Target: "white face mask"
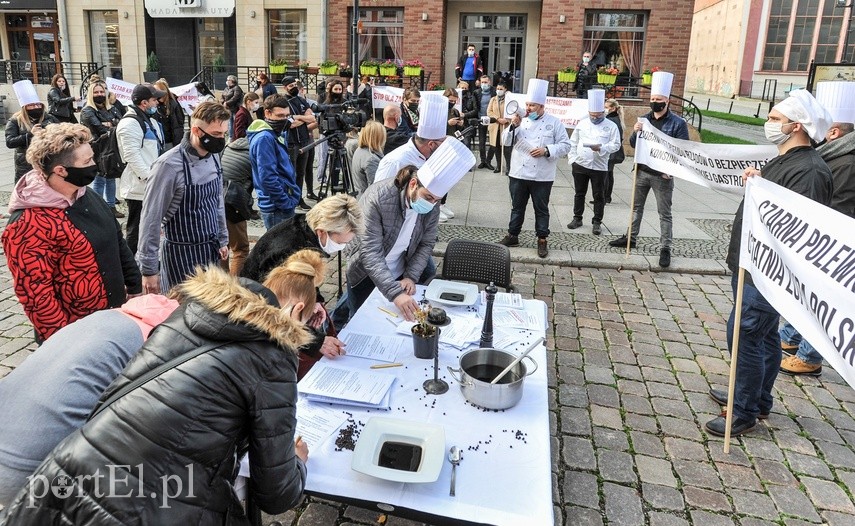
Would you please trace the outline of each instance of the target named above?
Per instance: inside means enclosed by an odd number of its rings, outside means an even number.
[[[764,130],[767,140],[776,145],[782,144],[788,140],[792,133],[788,134],[784,134],[782,131],[783,124],[784,125],[793,123],[780,123],[767,121],[764,125]]]
[[[329,255],[332,255],[344,249],[346,244],[339,243],[333,240],[327,232],[327,241],[321,246],[322,250]]]
[[[497,96],[501,97],[505,95],[505,90],[501,89],[497,89],[496,92]]]
[[[475,52],[471,50],[469,51],[467,51],[469,57],[474,57]]]
[[[583,57],[583,59],[582,59],[585,64],[586,62],[586,64],[590,62],[590,57]]]
[[[253,104],[252,108],[252,112],[256,112],[259,110],[260,106],[260,104],[256,102],[256,103]]]

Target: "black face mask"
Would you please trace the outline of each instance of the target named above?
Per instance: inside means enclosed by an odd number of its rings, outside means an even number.
[[[455,103],[451,102],[448,103],[448,108],[451,109],[453,109],[455,107]]]
[[[93,102],[97,104],[102,105],[106,102],[106,96],[93,96]]]
[[[270,125],[274,132],[278,134],[282,132],[290,127],[290,121],[287,119],[276,120],[264,118],[265,122]]]
[[[34,122],[40,120],[44,113],[44,108],[34,108],[32,109],[27,109],[26,112],[30,119]]]
[[[225,147],[226,143],[225,138],[218,138],[208,134],[203,131],[203,135],[199,139],[202,146],[205,150],[211,153],[219,153],[223,151]]]
[[[415,113],[419,112],[418,111],[419,104],[416,102],[412,103],[409,103],[407,106],[409,110]]]
[[[653,112],[657,113],[662,111],[667,107],[667,103],[665,102],[651,102],[649,106]]]
[[[69,166],[65,167],[68,175],[65,177],[65,181],[77,187],[85,187],[92,183],[99,172],[97,164],[85,167],[79,167]]]
[[[293,97],[298,95],[299,91],[299,88],[295,87],[292,88],[287,90],[287,93],[291,96]]]

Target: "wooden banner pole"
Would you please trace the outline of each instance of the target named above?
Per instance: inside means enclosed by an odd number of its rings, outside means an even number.
[[[740,266],[738,274],[736,299],[734,307],[735,311],[734,322],[733,339],[731,343],[731,362],[727,396],[726,417],[726,421],[724,443],[724,453],[729,455],[732,422],[735,384],[741,321],[742,314],[743,290],[745,269]]]
[[[632,190],[629,211],[629,218],[627,232],[626,236],[627,240],[625,259],[629,258],[630,252],[630,247],[632,239],[631,235],[633,218],[633,212],[636,193],[636,184],[638,168],[638,164],[635,162],[633,171]]]

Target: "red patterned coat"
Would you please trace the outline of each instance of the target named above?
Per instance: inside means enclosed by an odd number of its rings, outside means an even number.
[[[66,325],[93,312],[122,305],[129,294],[139,294],[141,290],[141,274],[123,237],[121,228],[106,203],[93,192],[81,189],[74,203],[69,204],[67,200],[49,187],[40,173],[31,171],[17,183],[10,204],[11,217],[2,237],[2,243],[13,279],[15,293],[27,316],[34,325],[38,341],[42,341]]]

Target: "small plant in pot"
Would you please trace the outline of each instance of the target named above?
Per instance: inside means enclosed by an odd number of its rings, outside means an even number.
[[[430,310],[430,305],[421,305],[416,312],[416,317],[417,323],[413,326],[411,330],[413,337],[414,353],[417,358],[428,359],[432,359],[438,351],[438,347],[440,331],[439,327],[434,326],[428,322],[428,314]]]
[[[146,62],[146,68],[143,74],[144,76],[144,81],[150,83],[156,82],[160,77],[160,67],[159,60],[157,56],[153,51],[148,56]]]

